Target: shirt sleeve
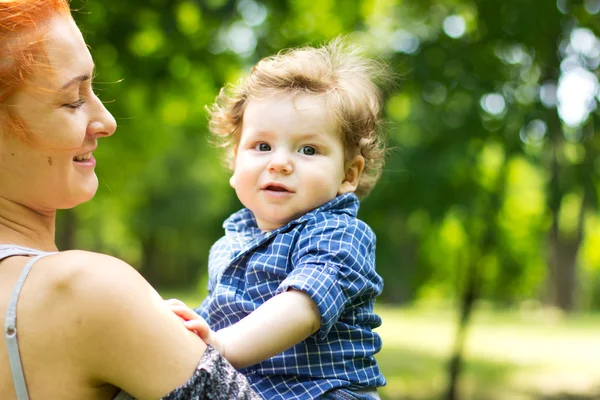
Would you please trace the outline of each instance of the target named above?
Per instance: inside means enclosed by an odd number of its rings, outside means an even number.
[[[348,306],[355,302],[362,302],[366,298],[373,299],[382,291],[382,280],[375,271],[375,235],[365,223],[357,219],[345,218],[336,218],[314,223],[309,222],[301,234],[292,255],[293,269],[277,289],[277,294],[293,289],[307,293],[316,304],[321,316],[321,327],[316,334],[317,338],[323,339],[338,320]]]

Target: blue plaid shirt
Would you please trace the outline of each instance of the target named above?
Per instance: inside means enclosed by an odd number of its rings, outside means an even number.
[[[251,211],[243,209],[229,217],[224,223],[226,235],[214,244],[209,254],[209,269],[208,296],[197,311],[215,331],[234,324],[251,313],[270,298],[289,289],[296,289],[306,293],[315,301],[321,316],[321,328],[316,333],[277,356],[241,370],[248,378],[253,388],[266,399],[308,399],[319,398],[326,392],[340,388],[353,389],[382,386],[386,384],[374,356],[381,348],[381,338],[371,330],[381,325],[381,318],[374,313],[375,297],[381,293],[383,282],[375,270],[375,234],[365,223],[356,218],[359,206],[358,198],[351,193],[340,196],[278,229],[263,233],[258,227]]]

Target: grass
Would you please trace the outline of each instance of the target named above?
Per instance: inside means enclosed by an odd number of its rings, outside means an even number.
[[[526,312],[501,312],[489,310],[477,310],[468,334],[465,352],[465,370],[460,383],[461,398],[483,400],[600,399],[600,316],[587,315],[565,318],[556,313],[541,310]],[[381,390],[384,399],[442,399],[447,382],[446,368],[454,338],[456,316],[454,312],[417,309],[404,309],[380,306],[377,310],[385,323],[377,330],[382,337],[384,346],[377,358],[389,384]]]
[[[461,400],[585,400],[600,399],[600,315],[583,315],[566,317],[552,311],[537,309],[526,311],[497,311],[481,308],[476,310],[468,334],[465,352],[465,368],[460,381],[459,392]],[[426,400],[443,399],[447,383],[446,367],[453,343],[457,320],[455,311],[426,308],[402,308],[378,305],[377,311],[383,320],[383,325],[376,331],[381,335],[384,345],[377,357],[388,384],[379,390],[383,400]],[[175,295],[164,293],[165,298],[177,297],[191,306],[199,305],[202,297],[196,294],[180,293]]]

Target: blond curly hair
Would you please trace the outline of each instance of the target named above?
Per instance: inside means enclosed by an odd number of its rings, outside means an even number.
[[[251,100],[278,94],[306,93],[326,96],[327,105],[336,121],[343,139],[346,163],[359,154],[364,158],[365,165],[355,192],[360,199],[367,196],[379,178],[384,163],[385,145],[381,128],[382,94],[378,84],[388,80],[390,76],[385,64],[365,56],[357,47],[346,44],[342,38],[337,38],[320,47],[302,47],[285,50],[273,56],[264,58],[254,66],[248,76],[237,84],[222,88],[214,103],[207,108],[209,115],[209,128],[215,144],[226,149],[226,164],[230,169],[234,169],[234,157],[239,138],[245,110]]]

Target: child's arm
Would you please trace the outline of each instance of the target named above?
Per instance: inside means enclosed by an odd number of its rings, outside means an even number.
[[[320,328],[320,314],[314,301],[305,293],[297,290],[289,290],[270,299],[245,318],[233,325],[216,332],[218,339],[224,346],[222,355],[236,368],[242,368],[267,359],[286,350],[310,336]],[[247,343],[252,343],[251,347]]]
[[[234,325],[215,332],[206,332],[207,323],[190,309],[186,310],[180,306],[174,307],[175,303],[171,304],[171,309],[178,315],[185,320],[187,328],[197,332],[199,336],[214,347],[236,368],[242,368],[260,362],[280,353],[305,339],[320,328],[321,317],[316,305],[312,299],[302,291],[294,290],[289,290],[270,299],[249,315]]]

